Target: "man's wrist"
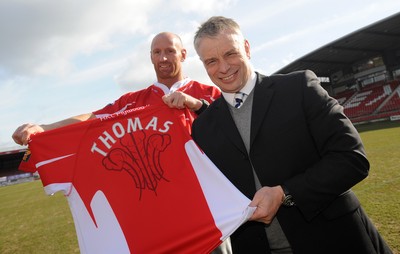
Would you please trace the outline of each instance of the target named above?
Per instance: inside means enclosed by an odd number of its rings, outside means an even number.
[[[282,205],[286,207],[291,207],[295,205],[295,203],[292,196],[286,186],[282,184],[281,187],[283,191],[284,194],[282,200]]]
[[[209,104],[206,100],[202,99],[200,99],[201,104],[200,108],[194,111],[197,115],[201,114],[202,112],[208,108]]]
[[[49,127],[49,124],[41,124],[37,126],[43,129],[43,131],[46,131],[52,128]]]

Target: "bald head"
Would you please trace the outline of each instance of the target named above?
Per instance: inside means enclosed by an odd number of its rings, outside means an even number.
[[[183,48],[183,46],[181,38],[176,34],[169,32],[161,32],[154,37],[151,44],[151,50],[152,50],[155,44],[159,41],[170,41],[174,43],[175,45],[181,47],[179,48]]]
[[[153,39],[151,45],[151,60],[153,64],[157,77],[158,82],[162,83],[169,87],[171,87],[175,83],[183,79],[182,67],[182,63],[186,57],[186,50],[183,46],[181,39],[178,35],[170,32],[163,32],[156,35]]]

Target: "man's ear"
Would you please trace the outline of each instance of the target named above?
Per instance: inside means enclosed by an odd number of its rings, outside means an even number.
[[[186,58],[187,54],[187,53],[186,49],[182,49],[181,52],[182,57],[181,62],[184,62]]]
[[[245,39],[244,44],[246,55],[248,58],[249,59],[251,59],[250,44],[247,39],[246,41]]]

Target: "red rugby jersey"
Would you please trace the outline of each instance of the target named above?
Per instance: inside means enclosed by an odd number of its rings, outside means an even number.
[[[141,90],[127,93],[123,95],[118,99],[112,103],[107,105],[103,108],[92,113],[99,117],[124,111],[130,109],[143,106],[158,104],[162,102],[161,96],[164,96],[164,91],[160,88],[154,85],[153,85]],[[193,80],[191,80],[177,90],[185,93],[195,98],[199,99],[203,99],[211,103],[221,95],[220,90],[215,86],[211,86],[203,84]],[[192,111],[191,114],[193,117],[197,117]]]
[[[40,133],[33,136],[29,145],[29,149],[20,165],[21,170],[32,172],[38,171],[47,194],[63,191],[68,200],[74,220],[81,253],[209,253],[250,217],[255,209],[247,207],[250,201],[234,187],[197,146],[188,133],[189,126],[186,121],[188,110],[171,109],[163,104],[136,108],[106,117],[87,121]]]

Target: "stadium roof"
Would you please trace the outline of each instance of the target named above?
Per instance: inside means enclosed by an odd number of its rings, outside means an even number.
[[[400,49],[400,12],[395,14],[338,39],[296,60],[276,72],[277,73],[288,73],[297,70],[309,69],[314,71],[320,77],[329,77],[331,74],[343,69],[351,68],[353,63],[382,54],[386,51],[391,50],[396,50]]]

